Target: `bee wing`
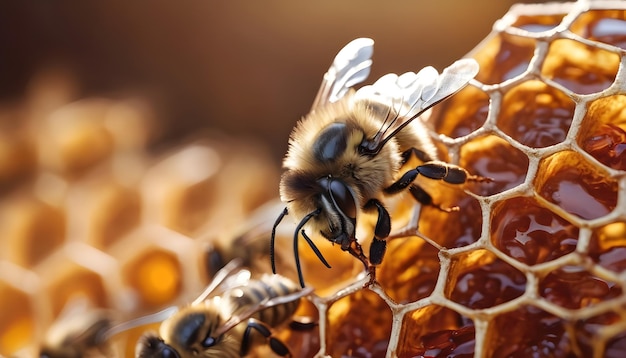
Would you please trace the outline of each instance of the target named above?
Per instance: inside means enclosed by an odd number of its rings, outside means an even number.
[[[277,297],[264,299],[255,305],[251,305],[239,313],[232,316],[224,322],[224,324],[216,329],[214,333],[215,338],[225,333],[243,321],[248,319],[256,313],[267,308],[291,302],[311,294],[314,290],[310,287],[308,287],[293,293]]]
[[[329,69],[324,75],[322,83],[314,101],[312,108],[313,110],[325,104],[335,102],[343,97],[351,87],[365,80],[369,75],[371,67],[374,41],[368,38],[359,38],[350,42],[339,51]]]
[[[207,299],[210,295],[218,292],[222,292],[230,288],[244,285],[249,281],[250,275],[250,271],[242,269],[242,260],[238,258],[232,260],[215,274],[212,280],[202,293],[192,302],[192,306],[200,303]]]
[[[377,153],[383,147],[385,143],[418,116],[433,106],[462,89],[475,77],[479,70],[479,64],[473,59],[461,59],[449,66],[440,75],[435,68],[429,66],[416,73],[408,72],[401,75],[391,74],[384,75],[372,85],[365,86],[356,91],[353,104],[358,105],[365,105],[367,110],[374,111],[373,104],[383,104],[387,109],[386,118],[381,128],[372,141],[368,142],[365,149],[369,152]]]

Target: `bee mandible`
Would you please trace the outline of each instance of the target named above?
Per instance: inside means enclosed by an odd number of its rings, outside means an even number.
[[[415,119],[430,108],[462,89],[478,74],[479,66],[474,59],[460,59],[439,73],[432,67],[427,67],[416,73],[408,72],[401,75],[389,74],[383,76],[371,85],[365,86],[355,91],[352,87],[366,79],[372,65],[373,39],[359,38],[349,43],[337,54],[322,83],[309,114],[299,121],[290,135],[289,147],[282,166],[286,169],[280,180],[280,196],[286,206],[275,222],[271,235],[270,256],[273,272],[276,272],[274,256],[275,229],[286,215],[292,214],[298,222],[293,241],[295,259],[300,285],[305,287],[298,252],[300,234],[326,267],[330,266],[310,237],[310,233],[320,234],[362,262],[371,277],[367,285],[376,282],[375,269],[382,261],[386,250],[386,242],[391,230],[391,217],[382,202],[384,197],[408,190],[419,203],[450,211],[457,208],[446,208],[434,203],[430,195],[413,181],[419,175],[453,184],[461,184],[467,181],[487,181],[491,179],[471,175],[463,168],[438,160],[436,148],[423,123]],[[365,255],[356,235],[357,217],[362,213],[372,213],[378,217],[373,228],[369,256]],[[424,163],[401,173],[401,167],[413,156]]]

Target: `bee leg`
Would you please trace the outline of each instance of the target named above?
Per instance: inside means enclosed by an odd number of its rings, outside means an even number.
[[[249,319],[248,324],[244,332],[242,340],[241,351],[241,356],[246,356],[249,352],[251,340],[251,334],[253,329],[260,333],[264,337],[268,340],[269,345],[273,352],[274,352],[278,355],[285,357],[292,357],[291,353],[289,349],[283,342],[276,338],[272,336],[272,333],[268,326],[261,322],[255,319]]]
[[[364,211],[368,211],[377,210],[378,217],[374,232],[374,237],[370,249],[370,264],[374,265],[378,265],[382,262],[386,249],[386,238],[388,237],[391,230],[391,222],[389,214],[380,201],[376,199],[371,199],[364,206]]]
[[[409,191],[414,198],[421,204],[431,206],[436,208],[444,212],[451,213],[449,212],[459,211],[459,206],[449,207],[444,207],[439,204],[434,203],[431,196],[422,188],[417,185],[412,185],[409,187]]]

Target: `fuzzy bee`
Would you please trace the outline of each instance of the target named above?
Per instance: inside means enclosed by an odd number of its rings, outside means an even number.
[[[386,249],[386,240],[391,230],[391,218],[383,203],[384,197],[408,190],[419,203],[434,206],[445,211],[456,210],[437,205],[426,191],[413,182],[418,175],[453,184],[461,184],[467,181],[486,181],[490,179],[471,175],[463,168],[438,160],[436,149],[422,121],[413,121],[427,110],[465,87],[478,73],[479,65],[474,59],[463,59],[455,62],[440,74],[432,67],[426,67],[417,73],[409,72],[401,75],[387,74],[371,85],[365,86],[355,91],[352,87],[366,79],[370,72],[373,39],[359,38],[346,45],[338,54],[324,78],[310,113],[297,123],[290,137],[288,151],[283,163],[285,170],[280,182],[280,196],[286,206],[275,222],[270,245],[271,264],[275,273],[274,250],[275,230],[285,215],[292,214],[298,223],[294,235],[294,252],[300,284],[305,287],[298,255],[298,240],[301,235],[324,265],[331,268],[309,235],[318,233],[361,261],[370,275],[369,285],[375,282],[375,268],[382,262]],[[366,256],[355,234],[358,216],[363,213],[377,214],[376,224],[373,228],[369,256]],[[424,164],[402,171],[402,167],[414,155]]]
[[[269,327],[277,327],[289,321],[297,308],[301,298],[311,293],[311,289],[301,289],[293,282],[279,275],[264,275],[258,280],[250,280],[250,272],[240,268],[239,261],[233,260],[218,272],[209,286],[194,302],[173,312],[168,310],[123,324],[116,331],[125,330],[132,327],[162,320],[158,335],[154,333],[147,333],[142,336],[136,346],[136,357],[181,357],[238,357],[247,355],[254,345],[266,343],[277,355],[290,356],[289,348],[282,342],[273,336]]]

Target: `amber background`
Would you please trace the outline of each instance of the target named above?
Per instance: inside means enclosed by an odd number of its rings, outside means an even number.
[[[139,93],[152,101],[164,126],[158,142],[176,140],[199,128],[218,128],[230,133],[254,135],[271,146],[278,162],[286,148],[286,139],[295,121],[308,110],[324,72],[339,48],[355,37],[368,36],[376,40],[372,78],[388,72],[416,70],[429,63],[441,68],[469,51],[488,34],[494,21],[502,16],[515,1],[505,0],[379,1],[277,1],[115,1],[21,1],[0,3],[0,104],[23,97],[36,73],[51,67],[69,70],[77,82],[76,98],[97,95],[116,97]]]

